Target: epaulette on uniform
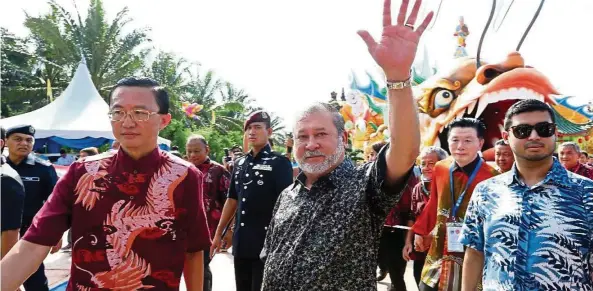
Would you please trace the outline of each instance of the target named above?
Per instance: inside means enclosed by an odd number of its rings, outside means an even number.
[[[272,151],[271,154],[276,156],[285,158],[285,159],[290,161],[285,155],[284,153],[276,152],[277,151]]]
[[[33,159],[36,164],[41,164],[41,165],[49,167],[53,165],[52,164],[50,161],[46,160],[43,159],[36,156]]]

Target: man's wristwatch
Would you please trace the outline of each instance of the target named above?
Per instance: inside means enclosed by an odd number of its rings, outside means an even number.
[[[409,77],[408,79],[404,81],[400,81],[386,80],[387,86],[388,89],[393,90],[399,90],[404,88],[411,87],[411,82]]]

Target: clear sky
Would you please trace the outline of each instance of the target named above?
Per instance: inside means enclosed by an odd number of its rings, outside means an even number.
[[[166,0],[103,0],[109,20],[126,5],[130,9],[131,27],[152,27],[151,37],[156,48],[177,53],[190,60],[200,62],[207,68],[213,69],[219,76],[241,87],[258,100],[259,105],[282,116],[287,122],[291,122],[296,109],[304,103],[329,100],[331,90],[337,92],[348,85],[351,69],[362,74],[366,70],[375,74],[378,70],[356,31],[367,28],[376,39],[381,35],[382,0],[303,0],[299,1],[259,0],[244,1],[236,0],[200,0],[196,1]],[[539,17],[520,50],[528,64],[534,66],[546,74],[560,91],[566,94],[579,96],[582,100],[593,100],[589,72],[593,67],[592,46],[593,36],[593,0],[547,0]],[[467,41],[469,54],[475,56],[479,39],[492,5],[490,0],[444,0],[434,28],[424,34],[418,55],[422,56],[422,47],[426,47],[432,61],[442,66],[451,60],[455,47],[454,31],[459,16],[463,15],[470,31]],[[515,48],[540,2],[533,0],[516,0],[502,27],[496,32],[490,30],[483,45],[482,55],[488,60],[497,61]],[[19,35],[28,34],[23,25],[24,11],[34,15],[47,11],[48,6],[44,0],[3,1],[0,7],[0,25]],[[70,10],[74,10],[73,1],[85,14],[88,0],[56,0]],[[441,0],[425,0],[423,13],[437,9]],[[503,15],[511,0],[498,0]],[[401,1],[392,0],[394,20]]]

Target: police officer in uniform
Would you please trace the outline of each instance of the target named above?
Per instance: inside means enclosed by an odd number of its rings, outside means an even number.
[[[235,278],[237,291],[259,291],[261,287],[264,264],[259,258],[265,239],[267,229],[270,222],[276,201],[280,193],[292,183],[292,164],[283,154],[273,152],[269,144],[269,138],[272,133],[269,114],[263,111],[255,111],[247,120],[244,126],[245,134],[249,144],[250,150],[245,156],[236,160],[231,178],[231,183],[221,219],[216,232],[210,253],[214,254],[221,248],[221,239],[223,232],[231,220],[235,217],[232,252],[234,257]]]
[[[32,222],[34,217],[41,208],[52,192],[57,180],[57,174],[51,163],[35,156],[32,152],[35,130],[32,125],[21,125],[7,129],[6,136],[6,144],[8,148],[9,154],[7,158],[7,163],[20,175],[24,185],[25,191],[25,195],[22,222],[20,230],[21,238],[25,233]],[[49,290],[47,279],[44,272],[44,266],[42,263],[38,270],[29,277],[23,285],[26,290],[40,291]],[[51,253],[58,251],[62,242],[52,249]]]
[[[4,156],[0,155],[0,164],[1,170],[0,174],[1,214],[1,243],[2,241],[0,259],[15,245],[19,238],[19,230],[21,226],[25,193],[23,182],[17,172],[7,164]],[[6,133],[4,128],[0,127],[0,154],[4,149]]]

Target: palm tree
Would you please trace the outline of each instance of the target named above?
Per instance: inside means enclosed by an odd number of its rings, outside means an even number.
[[[36,17],[26,15],[25,26],[30,29],[37,48],[37,54],[44,56],[61,66],[71,68],[67,75],[71,75],[82,57],[86,58],[87,65],[94,84],[99,91],[103,93],[120,79],[133,74],[142,68],[144,58],[150,49],[142,46],[150,42],[147,33],[149,29],[135,29],[126,34],[122,31],[133,19],[127,17],[128,11],[127,7],[121,10],[109,24],[106,18],[102,0],[91,0],[88,9],[87,17],[83,19],[76,6],[76,18],[54,0],[48,2],[52,10],[49,14]]]
[[[166,89],[169,94],[170,100],[170,112],[175,120],[183,117],[181,109],[181,101],[186,91],[189,80],[189,72],[191,65],[186,59],[178,57],[171,53],[160,51],[151,64],[142,71],[144,75],[153,79]]]

